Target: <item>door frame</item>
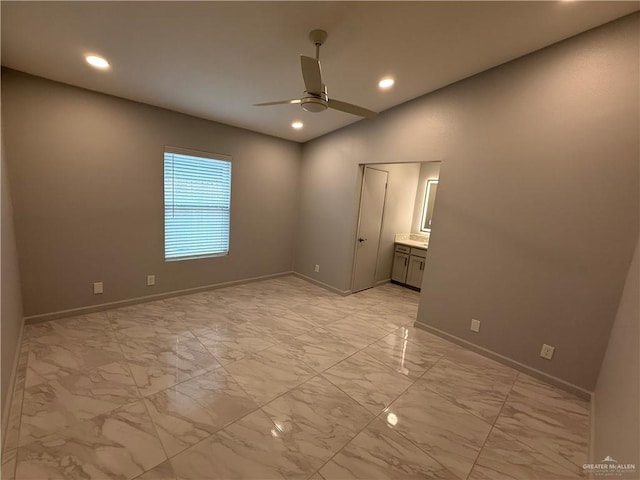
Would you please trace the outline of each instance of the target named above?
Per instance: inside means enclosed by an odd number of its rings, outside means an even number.
[[[352,272],[350,286],[350,293],[356,293],[353,288],[354,286],[358,253],[358,236],[360,229],[362,206],[365,191],[364,189],[366,168],[383,172],[387,174],[387,182],[385,186],[385,190],[383,204],[383,209],[380,229],[378,237],[378,247],[376,251],[376,262],[374,270],[374,282],[373,287],[375,287],[376,283],[375,279],[377,274],[380,246],[380,241],[385,221],[385,215],[388,186],[388,180],[389,172],[380,168],[375,168],[369,164],[359,164],[359,170],[361,171],[362,177],[360,184],[360,197],[358,205],[358,214],[355,233],[353,240],[353,253]]]

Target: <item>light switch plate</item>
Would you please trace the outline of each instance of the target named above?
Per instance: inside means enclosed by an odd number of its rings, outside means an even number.
[[[96,282],[94,283],[93,284],[93,293],[96,294],[102,294],[103,292],[103,282]]]
[[[147,275],[147,286],[154,286],[155,284],[155,275]]]
[[[480,328],[480,321],[475,319],[472,319],[471,321],[471,325],[470,327],[471,331],[478,332],[479,332]]]

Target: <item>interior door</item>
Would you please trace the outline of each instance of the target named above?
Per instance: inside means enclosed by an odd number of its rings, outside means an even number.
[[[386,194],[388,172],[369,167],[365,167],[364,171],[359,218],[356,241],[355,260],[352,291],[357,292],[374,286],[380,238]]]

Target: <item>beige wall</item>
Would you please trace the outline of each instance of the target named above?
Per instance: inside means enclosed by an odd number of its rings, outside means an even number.
[[[598,462],[609,455],[621,463],[634,463],[637,469],[635,474],[624,478],[637,478],[640,473],[640,346],[640,241],[639,239],[626,282],[595,390],[595,410],[593,430],[595,434],[593,449],[594,455],[591,461]]]
[[[0,272],[0,292],[1,318],[0,323],[1,353],[0,357],[1,367],[0,375],[1,379],[0,411],[2,411],[4,417],[8,392],[22,324],[22,302],[20,290],[20,279],[14,229],[14,223],[11,193],[6,172],[6,162],[3,138],[0,156],[1,222],[0,227],[1,231],[0,246],[1,253]]]
[[[441,162],[423,162],[420,167],[419,178],[414,201],[414,208],[411,226],[411,233],[425,233],[420,230],[422,220],[427,181],[431,179],[438,179],[440,170]]]
[[[319,260],[325,264],[318,279],[341,290],[348,289],[353,247],[358,163],[442,161],[436,213],[417,320],[586,389],[593,389],[638,233],[639,120],[638,103],[639,26],[637,13],[465,80],[304,145],[301,178],[300,223],[296,270],[305,273]],[[554,361],[543,360],[538,355],[543,342],[556,346]],[[481,333],[471,333],[468,325],[472,317],[482,320]]]
[[[294,267],[295,271],[345,292],[350,289],[356,229],[361,181],[358,162],[350,156],[355,147],[351,144],[359,140],[348,133],[352,129],[347,128],[303,145],[300,179],[299,213],[296,251]],[[320,265],[320,272],[314,273],[314,264]],[[360,163],[367,163],[366,158]]]
[[[2,70],[2,109],[9,175],[14,194],[15,224],[19,249],[25,311],[28,316],[288,271],[292,270],[299,176],[300,146],[295,143],[46,80],[9,70]],[[165,263],[163,255],[163,145],[231,155],[233,162],[230,255],[225,257]],[[104,281],[104,295],[92,295],[92,282]],[[146,287],[146,274],[155,274],[157,286]]]

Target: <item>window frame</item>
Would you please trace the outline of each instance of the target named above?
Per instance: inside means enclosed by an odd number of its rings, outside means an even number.
[[[231,247],[231,212],[233,177],[233,167],[232,156],[228,155],[165,145],[163,149],[163,158],[162,162],[163,168],[163,197],[162,201],[163,207],[163,256],[165,262],[174,262],[212,258],[225,257],[230,255]],[[227,162],[229,166],[229,219],[227,235],[228,243],[227,252],[210,253],[199,255],[189,255],[167,258],[167,250],[166,243],[167,239],[166,230],[166,211],[167,207],[166,202],[165,179],[165,154],[171,154],[184,155],[202,159],[206,159],[223,162]]]

